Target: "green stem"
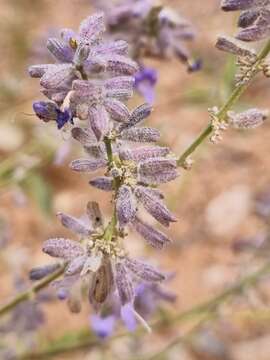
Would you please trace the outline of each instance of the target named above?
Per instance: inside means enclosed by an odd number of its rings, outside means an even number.
[[[246,289],[254,286],[265,276],[270,274],[270,262],[268,262],[258,270],[244,278],[228,289],[222,292],[209,300],[177,314],[166,319],[169,325],[176,324],[181,324],[189,320],[195,319],[199,316],[204,316],[205,319],[208,319],[210,315],[216,311],[218,305],[224,304],[233,296],[242,292]],[[65,352],[77,351],[81,349],[99,345],[103,343],[84,334],[81,338],[76,341],[72,346],[66,345],[62,346],[61,344],[57,347],[51,345],[49,345],[44,349],[41,352],[33,354],[29,353],[20,358],[20,360],[31,359],[41,359]],[[130,335],[130,332],[124,332],[111,338],[111,340],[120,339],[118,338]],[[152,327],[159,327],[165,322],[162,318],[152,324]],[[141,334],[145,329],[139,328],[135,334]]]
[[[107,241],[111,241],[112,238],[116,232],[117,220],[116,210],[114,206],[114,208],[113,215],[104,233],[104,239]],[[113,157],[112,142],[108,137],[105,137],[104,140],[105,145],[107,154],[108,162],[109,162],[108,167],[109,169],[113,165],[114,159]],[[114,191],[116,195],[121,184],[118,178],[114,178]]]
[[[113,162],[113,154],[111,140],[109,138],[105,137],[104,140],[105,145],[108,159],[110,166]]]
[[[54,272],[38,282],[29,289],[19,294],[14,298],[10,301],[4,305],[0,307],[0,316],[4,315],[15,307],[19,304],[30,299],[41,290],[51,283],[53,281],[63,274],[66,265],[62,265],[61,267]]]
[[[216,115],[220,122],[226,119],[227,113],[238,100],[240,97],[248,87],[250,85],[251,81],[256,75],[260,70],[260,66],[270,51],[270,39],[265,45],[259,54],[256,62],[254,65],[254,70],[252,78],[247,82],[236,86],[231,95]],[[183,153],[179,158],[177,162],[178,166],[182,166],[185,164],[186,160],[197,148],[211,133],[213,129],[211,124],[208,125],[202,132],[194,141]]]
[[[197,148],[211,133],[212,131],[212,127],[210,123],[205,129],[195,140],[183,153],[179,158],[177,161],[177,165],[179,166],[183,166],[186,160]]]

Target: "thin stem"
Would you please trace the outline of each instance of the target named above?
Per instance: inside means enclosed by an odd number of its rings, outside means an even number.
[[[183,166],[186,160],[197,148],[211,133],[212,131],[212,127],[210,123],[205,129],[195,140],[183,153],[179,158],[177,161],[177,165],[179,166]]]
[[[105,228],[104,238],[106,241],[110,241],[116,232],[117,223],[117,219],[116,210],[114,206],[113,214],[111,220],[108,225],[106,229]],[[113,164],[114,160],[113,155],[112,145],[112,141],[110,138],[106,137],[105,136],[104,141],[105,145],[109,164],[108,165],[109,169]],[[121,184],[119,178],[115,178],[114,181],[114,191],[115,195],[116,195]]]
[[[202,316],[207,319],[210,315],[214,313],[217,308],[217,306],[226,303],[233,296],[242,292],[246,289],[254,286],[265,276],[270,274],[270,262],[268,262],[258,270],[247,276],[225,291],[207,301],[193,307],[168,318],[167,320],[170,325],[181,324],[189,320],[195,319],[199,316]],[[33,354],[29,353],[20,358],[20,360],[29,359],[40,359],[68,351],[76,351],[93,346],[97,346],[103,343],[85,334],[72,345],[60,345],[54,349],[50,344],[41,352]],[[111,341],[126,336],[130,335],[130,332],[124,332],[111,338]],[[153,327],[159,327],[164,323],[164,319],[159,319],[150,326]],[[141,334],[145,329],[139,328],[135,334]]]
[[[5,314],[11,310],[19,304],[30,299],[41,290],[51,283],[53,281],[63,274],[66,265],[62,265],[61,267],[54,272],[33,285],[31,288],[19,294],[14,298],[10,301],[4,305],[0,307],[0,316],[4,315]]]
[[[270,51],[270,40],[269,40],[258,55],[256,63],[253,65],[254,69],[251,79],[247,82],[236,86],[231,95],[226,102],[219,111],[216,116],[220,122],[226,119],[227,113],[238,100],[250,84],[252,80],[257,74],[260,70],[260,66]],[[192,143],[183,153],[179,158],[177,162],[178,166],[183,166],[186,160],[197,148],[211,133],[213,129],[211,124],[208,124],[206,128],[202,132]]]
[[[113,154],[111,140],[107,137],[105,137],[104,140],[105,145],[108,159],[110,165],[111,164],[113,163]]]

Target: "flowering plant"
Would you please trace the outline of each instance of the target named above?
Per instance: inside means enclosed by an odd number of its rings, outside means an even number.
[[[180,156],[174,155],[168,147],[153,144],[161,138],[159,131],[142,123],[150,116],[152,108],[147,102],[130,110],[126,101],[132,97],[134,87],[140,76],[138,63],[128,56],[128,44],[125,39],[103,39],[105,28],[105,14],[100,12],[88,17],[81,24],[77,33],[69,29],[62,29],[60,39],[52,38],[48,40],[47,46],[56,63],[30,66],[29,72],[32,77],[40,79],[41,91],[49,100],[36,101],[32,106],[36,114],[43,122],[53,122],[60,131],[67,131],[84,149],[86,157],[73,160],[69,166],[74,172],[87,173],[102,171],[102,175],[91,178],[89,182],[91,186],[111,194],[112,214],[110,221],[105,223],[98,203],[91,200],[86,205],[86,216],[80,219],[64,213],[56,214],[63,226],[75,233],[76,240],[67,238],[50,238],[43,245],[43,251],[59,261],[31,270],[30,277],[37,282],[30,292],[25,292],[0,309],[0,316],[50,283],[56,288],[59,299],[67,301],[70,310],[75,313],[81,311],[81,299],[86,296],[95,313],[91,318],[92,328],[102,338],[112,334],[116,318],[121,318],[129,330],[134,330],[138,320],[150,331],[146,318],[151,315],[159,300],[174,301],[174,295],[164,290],[160,283],[171,277],[147,262],[136,259],[126,250],[130,229],[135,230],[152,248],[161,249],[170,243],[168,236],[142,219],[141,212],[142,207],[161,225],[167,228],[177,220],[164,203],[164,196],[157,186],[175,180],[179,174],[178,168],[189,170],[192,164],[191,155],[207,137],[214,143],[221,140],[223,131],[229,127],[245,129],[257,127],[263,123],[267,116],[267,111],[254,108],[239,113],[230,110],[258,73],[269,75],[269,62],[267,57],[270,51],[270,42],[266,41],[261,51],[255,51],[244,43],[266,39],[269,35],[269,0],[223,0],[221,6],[225,11],[242,10],[238,25],[243,29],[234,37],[220,36],[216,48],[237,55],[238,72],[236,76],[234,89],[230,97],[220,109],[216,107],[209,109],[210,121],[203,131]],[[138,12],[138,18],[149,19],[149,10],[155,25],[163,25],[164,15],[160,8],[150,8],[148,2],[136,1],[134,5]],[[113,26],[121,21],[134,15],[134,7],[121,5],[115,12],[109,24]],[[209,308],[230,295],[255,282],[253,276],[208,304]],[[168,46],[176,51],[175,44],[165,22],[165,28],[158,26],[155,50],[163,37],[171,39]],[[268,266],[256,274],[255,279],[269,270]],[[199,313],[205,306],[194,310]]]

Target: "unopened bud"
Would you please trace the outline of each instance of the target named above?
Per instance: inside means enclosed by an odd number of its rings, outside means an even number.
[[[261,125],[268,115],[268,111],[266,110],[262,110],[254,108],[255,109],[250,109],[241,113],[236,113],[232,111],[231,111],[227,113],[229,121],[229,123],[232,127],[242,129],[248,129],[255,128]]]

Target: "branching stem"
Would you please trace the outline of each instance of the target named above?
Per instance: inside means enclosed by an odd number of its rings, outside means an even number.
[[[260,70],[260,68],[264,60],[270,52],[270,39],[265,45],[259,54],[256,62],[254,65],[255,70],[252,77],[249,81],[242,84],[236,86],[231,95],[226,102],[219,111],[216,116],[220,122],[226,120],[227,113],[238,100],[240,97],[248,87],[254,78]],[[180,156],[177,162],[178,166],[184,166],[187,159],[197,148],[212,132],[212,127],[211,122],[202,132],[192,143]]]

